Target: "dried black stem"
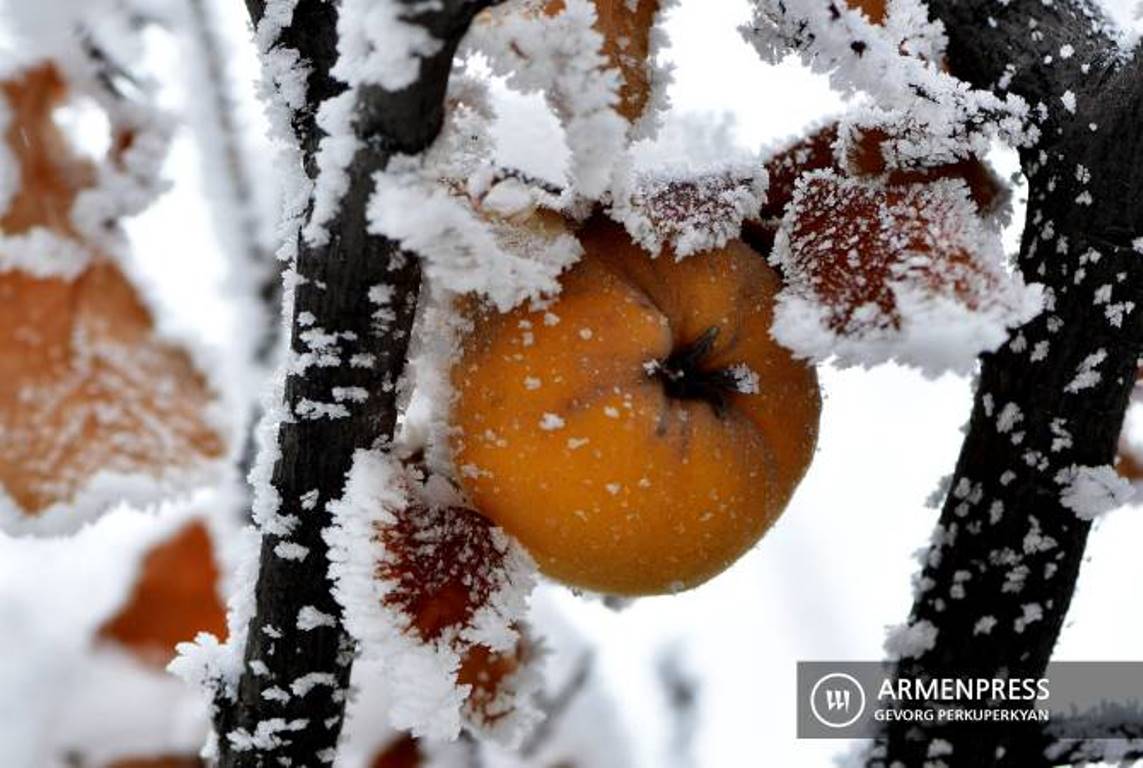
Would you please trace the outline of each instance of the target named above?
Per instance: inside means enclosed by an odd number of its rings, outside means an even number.
[[[403,253],[396,242],[367,233],[366,207],[373,187],[372,177],[397,153],[418,154],[433,142],[443,123],[445,89],[455,49],[473,16],[489,2],[453,0],[430,4],[401,0],[409,9],[426,8],[407,19],[443,42],[439,51],[422,61],[417,81],[397,92],[371,87],[359,91],[355,131],[362,145],[348,167],[349,184],[337,215],[328,223],[329,242],[319,246],[302,239],[291,271],[294,290],[290,346],[295,359],[319,350],[326,359],[336,356],[340,364],[288,368],[283,404],[289,415],[278,426],[272,488],[278,500],[277,524],[264,527],[255,596],[255,613],[249,624],[242,673],[234,700],[220,696],[216,715],[221,765],[227,768],[280,765],[315,766],[332,763],[341,729],[354,644],[343,628],[328,575],[327,547],[321,534],[330,521],[326,504],[341,497],[354,450],[382,446],[392,437],[397,418],[397,381],[403,372],[420,282],[420,266],[415,254]],[[293,120],[307,171],[314,173],[314,153],[321,137],[315,118],[318,105],[344,88],[328,76],[336,55],[336,4],[319,0],[301,0],[276,44],[297,49],[309,66],[307,105]],[[386,307],[393,318],[382,326],[376,320],[371,287],[389,285],[393,295]],[[319,674],[323,682],[297,694],[291,687],[300,677]],[[252,0],[247,4],[257,24],[265,3]],[[338,406],[339,414],[320,416],[314,405]],[[367,392],[366,399],[341,397],[339,392]]]
[[[1041,142],[1021,152],[1022,167],[1029,183],[1029,204],[1018,264],[1027,281],[1042,283],[1049,293],[1048,309],[1021,329],[997,353],[984,355],[970,424],[919,584],[910,623],[927,622],[936,629],[935,646],[899,666],[901,676],[1041,676],[1049,660],[1072,598],[1090,525],[1060,503],[1069,468],[1111,465],[1143,343],[1143,258],[1131,245],[1143,231],[1143,99],[1140,59],[1121,52],[1103,12],[1087,0],[1011,0],[930,0],[931,12],[947,25],[951,71],[978,87],[1008,90],[1048,109]],[[873,765],[923,765],[933,738],[947,739],[954,749],[939,758],[947,766],[1043,766],[1057,764],[1044,755],[1045,739],[1031,731],[944,732],[902,724],[890,727]]]

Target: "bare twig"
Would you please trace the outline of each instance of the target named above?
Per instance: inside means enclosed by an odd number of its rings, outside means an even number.
[[[544,714],[544,719],[539,723],[519,749],[519,754],[525,758],[534,757],[551,738],[561,718],[572,705],[589,682],[595,663],[594,652],[587,651],[578,660],[567,682],[555,694],[538,696],[536,702],[537,709]]]
[[[672,717],[671,742],[670,754],[675,768],[684,768],[695,764],[693,749],[699,700],[699,683],[691,673],[685,669],[678,649],[670,649],[660,660],[658,666],[659,678],[666,694]]]
[[[231,92],[231,77],[227,71],[223,49],[207,0],[187,0],[190,27],[203,69],[201,85],[205,92],[206,120],[214,124],[208,134],[198,138],[203,155],[215,157],[221,172],[214,175],[225,188],[225,194],[214,201],[214,205],[226,207],[221,215],[234,222],[228,235],[242,264],[240,268],[252,278],[255,298],[268,314],[254,350],[256,364],[265,366],[276,343],[278,324],[275,320],[280,304],[280,275],[276,260],[260,240],[257,205],[240,131],[235,118],[235,100]]]

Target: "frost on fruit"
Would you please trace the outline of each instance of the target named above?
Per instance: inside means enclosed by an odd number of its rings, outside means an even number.
[[[53,531],[69,529],[121,499],[143,501],[200,477],[224,448],[209,415],[213,395],[187,352],[156,337],[150,312],[114,259],[122,245],[115,219],[144,205],[161,152],[161,128],[150,131],[140,114],[112,114],[113,140],[109,156],[101,166],[78,156],[52,120],[52,111],[69,96],[69,86],[50,64],[21,72],[1,85],[10,123],[3,139],[18,168],[19,181],[0,220],[0,485],[3,489],[0,524],[14,530]]]
[[[1031,318],[1040,310],[1040,292],[1004,269],[996,233],[981,223],[967,187],[961,180],[941,179],[925,183],[891,186],[850,178],[825,169],[800,178],[775,243],[772,259],[782,268],[788,281],[779,298],[773,329],[774,337],[800,355],[819,360],[833,356],[843,365],[874,365],[893,358],[933,376],[947,370],[968,371],[979,352],[995,349],[1007,339],[1007,329]]]
[[[508,743],[519,740],[537,716],[528,701],[539,682],[532,663],[537,652],[522,626],[526,598],[534,583],[532,561],[514,541],[475,512],[463,506],[456,490],[439,475],[423,480],[420,473],[379,452],[358,451],[342,499],[330,504],[335,524],[327,531],[336,597],[343,608],[346,627],[361,644],[365,657],[379,659],[391,698],[389,713],[393,726],[430,738],[454,738],[463,727]]]

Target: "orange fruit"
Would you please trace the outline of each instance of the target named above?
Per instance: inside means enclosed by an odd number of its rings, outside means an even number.
[[[616,224],[596,217],[579,234],[585,255],[562,279],[562,291],[548,309],[472,310],[473,328],[453,369],[452,448],[461,484],[476,509],[517,538],[549,576],[575,586],[615,594],[653,594],[695,586],[722,571],[752,546],[780,515],[812,458],[821,400],[814,371],[776,344],[768,335],[779,279],[762,258],[739,242],[676,262],[669,254],[652,259]]]

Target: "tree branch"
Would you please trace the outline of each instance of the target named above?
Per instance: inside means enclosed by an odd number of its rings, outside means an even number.
[[[455,49],[473,16],[489,3],[476,0],[447,0],[405,20],[422,27],[443,43],[439,51],[422,60],[417,81],[397,92],[367,87],[359,91],[355,131],[360,146],[348,169],[349,184],[324,246],[301,239],[290,279],[294,287],[290,343],[293,360],[312,362],[289,366],[284,389],[285,415],[277,426],[276,451],[271,487],[278,503],[273,525],[263,527],[254,616],[250,622],[236,699],[217,701],[216,725],[223,768],[274,765],[315,766],[333,761],[342,722],[354,645],[341,624],[339,608],[332,595],[323,530],[329,522],[326,504],[341,497],[354,450],[384,445],[393,435],[397,417],[397,381],[403,372],[420,282],[420,265],[414,254],[402,252],[396,242],[368,234],[366,211],[375,173],[384,169],[394,153],[419,154],[433,142],[442,124],[444,95]],[[308,174],[316,175],[314,154],[321,137],[315,118],[318,104],[345,88],[328,76],[336,54],[336,4],[321,0],[301,0],[277,44],[296,48],[309,65],[307,104],[293,119]],[[391,320],[380,328],[370,290],[381,285],[392,287]],[[262,1],[247,3],[257,23],[266,7]],[[367,397],[341,398],[339,392],[365,392]],[[294,686],[303,677],[318,685]],[[406,6],[417,7],[415,0],[400,0]]]
[[[1040,676],[1048,662],[1072,598],[1090,524],[1061,503],[1060,494],[1070,468],[1111,465],[1143,343],[1143,262],[1131,243],[1143,228],[1143,88],[1139,60],[1129,60],[1117,46],[1110,24],[1088,0],[991,2],[987,0],[931,0],[930,9],[948,27],[950,69],[977,87],[1004,88],[1048,109],[1040,144],[1020,152],[1030,194],[1018,265],[1027,280],[1044,284],[1049,296],[1048,308],[995,353],[984,355],[970,425],[921,577],[910,623],[927,622],[937,630],[935,645],[918,657],[901,661],[901,676]],[[967,734],[898,724],[890,727],[875,764],[922,765],[933,738],[950,740],[954,751],[940,759],[954,766],[1034,766],[1055,764],[1044,757],[1044,741],[1020,730]]]

